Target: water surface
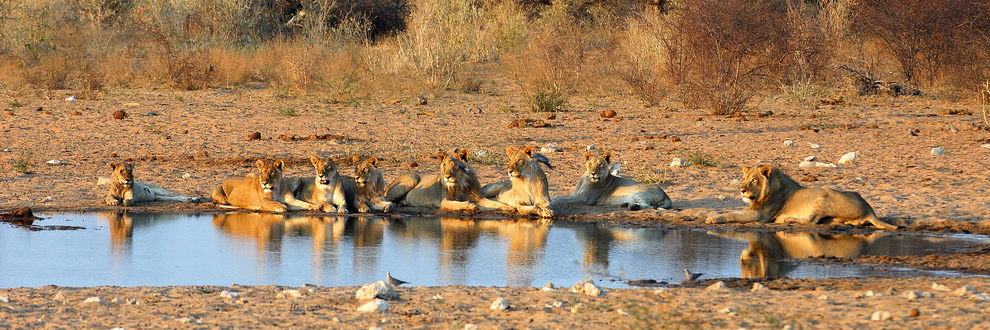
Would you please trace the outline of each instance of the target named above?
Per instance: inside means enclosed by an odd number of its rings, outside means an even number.
[[[651,279],[679,283],[684,268],[706,273],[705,277],[829,277],[959,275],[955,273],[850,265],[827,265],[803,262],[797,258],[820,256],[853,257],[861,255],[919,255],[960,250],[989,240],[976,236],[917,235],[876,233],[867,235],[855,234],[707,232],[689,229],[628,228],[583,222],[520,220],[477,220],[435,217],[413,217],[400,219],[297,216],[242,213],[209,215],[95,213],[91,214],[52,214],[36,224],[78,226],[82,230],[33,231],[0,223],[0,287],[56,285],[64,286],[227,285],[301,285],[307,283],[329,286],[358,285],[383,278],[386,271],[417,285],[540,286],[549,281],[564,286],[583,279],[594,279],[609,287],[625,287],[624,280]]]

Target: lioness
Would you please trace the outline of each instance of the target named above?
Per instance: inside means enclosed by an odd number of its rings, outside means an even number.
[[[353,204],[358,213],[367,213],[371,211],[388,213],[391,209],[392,203],[384,200],[386,187],[384,178],[378,166],[379,160],[375,157],[370,157],[359,162],[356,168],[354,178],[344,177],[346,181],[353,181],[354,189],[348,189],[348,193],[352,195],[349,200],[353,201]]]
[[[509,180],[485,185],[481,190],[482,197],[492,198],[502,203],[515,207],[520,214],[527,215],[537,215],[541,217],[553,217],[553,212],[550,207],[550,197],[548,187],[548,181],[540,163],[546,164],[549,168],[553,168],[548,159],[543,155],[535,152],[532,147],[526,146],[521,148],[507,147],[506,152],[509,157],[508,166]]]
[[[133,165],[129,163],[111,163],[112,172],[109,184],[108,194],[105,201],[108,205],[119,205],[128,206],[143,202],[157,201],[191,202],[195,203],[200,202],[199,198],[184,196],[176,192],[170,191],[151,184],[134,181],[133,174]]]
[[[829,219],[834,223],[862,226],[868,223],[880,229],[894,229],[898,227],[882,221],[875,215],[873,208],[857,193],[840,191],[827,188],[807,188],[800,185],[780,170],[765,165],[757,167],[742,167],[743,177],[740,187],[742,199],[751,205],[748,210],[710,217],[705,221],[710,224],[717,223],[734,222],[738,223],[757,222],[766,223],[770,222],[783,223],[793,222],[811,224],[817,224]]]
[[[515,211],[514,207],[480,196],[480,185],[474,168],[467,164],[468,154],[467,150],[455,150],[452,155],[440,151],[436,158],[440,160],[440,173],[421,176],[417,174],[409,174],[399,177],[387,187],[386,200],[406,206],[425,207],[436,207],[443,211],[464,211],[471,212],[479,210],[486,211],[496,210],[503,211]]]
[[[613,175],[610,152],[593,149],[584,152],[586,171],[580,178],[575,189],[570,195],[554,198],[554,204],[582,203],[591,206],[599,205],[606,206],[617,206],[626,207],[631,210],[639,210],[645,207],[668,209],[672,206],[672,201],[659,185],[640,183],[630,179]]]
[[[347,213],[349,204],[346,196],[343,177],[339,173],[337,164],[331,159],[325,160],[315,155],[310,157],[311,162],[315,169],[316,177],[286,178],[286,183],[294,196],[308,203],[317,205],[321,211],[331,213]]]
[[[285,212],[289,210],[318,210],[320,206],[296,199],[284,180],[283,175],[284,162],[280,159],[268,165],[260,159],[255,162],[259,174],[250,176],[229,178],[215,188],[212,194],[212,199],[218,206],[275,212]]]

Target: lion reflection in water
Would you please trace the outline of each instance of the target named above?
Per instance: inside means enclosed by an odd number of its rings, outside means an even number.
[[[213,225],[219,228],[224,232],[236,237],[248,237],[257,241],[259,251],[277,247],[284,236],[301,236],[313,238],[313,250],[322,250],[326,242],[339,243],[344,236],[353,236],[354,245],[359,247],[380,245],[384,231],[383,220],[364,218],[350,218],[342,216],[288,216],[279,214],[259,213],[231,213],[215,215],[213,219]]]
[[[877,240],[888,235],[881,232],[875,232],[869,235],[861,234],[792,233],[786,232],[768,233],[760,232],[751,232],[747,233],[717,233],[718,236],[748,241],[750,245],[740,254],[741,278],[779,278],[787,271],[779,261],[786,258],[836,257],[841,258],[855,258],[867,252],[872,244]]]

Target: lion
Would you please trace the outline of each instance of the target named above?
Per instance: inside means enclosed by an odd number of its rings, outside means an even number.
[[[543,155],[535,152],[534,148],[528,146],[520,148],[507,147],[506,152],[509,157],[508,166],[509,180],[485,185],[481,190],[481,195],[486,198],[492,198],[499,202],[515,207],[520,214],[527,215],[536,215],[546,218],[552,217],[554,213],[550,207],[550,198],[547,177],[539,163],[545,164],[549,168],[553,168],[548,159]]]
[[[440,173],[427,175],[409,174],[399,177],[388,186],[385,200],[405,206],[438,208],[442,211],[460,211],[465,212],[486,211],[515,211],[514,207],[482,197],[480,191],[480,184],[475,169],[467,164],[468,156],[468,151],[457,149],[451,155],[440,151],[435,158],[439,159]]]
[[[880,220],[876,215],[873,209],[858,193],[841,191],[825,188],[807,188],[802,186],[780,170],[765,165],[757,167],[742,167],[743,177],[740,187],[742,199],[751,205],[748,210],[709,217],[705,222],[710,224],[732,222],[737,223],[762,222],[818,224],[830,219],[832,223],[856,226],[862,226],[868,223],[880,229],[897,229],[898,227]]]
[[[108,194],[105,201],[108,205],[116,206],[119,205],[128,206],[144,202],[159,201],[182,202],[198,203],[203,201],[199,198],[184,196],[180,194],[151,184],[134,181],[133,174],[133,165],[129,163],[115,163],[110,164],[112,172],[109,184]]]
[[[269,164],[260,159],[255,162],[259,174],[240,177],[228,178],[220,185],[215,188],[212,194],[212,201],[220,207],[229,208],[238,208],[282,213],[291,210],[318,210],[321,206],[296,199],[283,178],[284,161],[278,160]]]
[[[743,278],[778,278],[788,271],[780,261],[784,259],[825,257],[846,258],[856,258],[868,252],[873,243],[888,235],[882,232],[874,232],[870,234],[833,234],[800,232],[796,233],[780,232],[772,233],[758,232],[736,233],[713,233],[718,236],[747,241],[749,246],[742,251],[739,260]]]
[[[620,206],[634,211],[646,208],[668,209],[672,207],[672,200],[659,185],[640,183],[630,179],[613,175],[611,152],[592,149],[584,152],[586,172],[581,176],[573,192],[569,195],[554,198],[554,204],[582,203],[589,206]]]
[[[315,155],[311,155],[310,160],[315,169],[315,177],[295,177],[286,179],[286,184],[291,191],[294,197],[311,204],[317,205],[320,210],[329,213],[348,213],[351,204],[346,196],[345,189],[345,184],[343,176],[339,173],[337,164],[331,159],[325,160]]]
[[[386,186],[384,178],[381,171],[378,167],[379,161],[377,157],[370,157],[359,162],[355,170],[355,175],[353,178],[345,176],[345,180],[348,186],[353,186],[353,188],[347,189],[356,211],[362,213],[368,213],[372,211],[388,213],[392,207],[392,203],[385,200],[385,190]]]

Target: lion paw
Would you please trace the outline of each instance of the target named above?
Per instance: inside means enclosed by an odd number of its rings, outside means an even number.
[[[554,214],[553,210],[547,209],[540,209],[539,212],[538,211],[540,217],[545,218],[550,218],[554,216]]]
[[[337,206],[336,212],[339,214],[347,214],[348,212],[346,205],[342,205],[338,207]]]
[[[118,199],[110,197],[109,196],[106,200],[107,205],[116,206],[120,205],[120,201]]]
[[[389,202],[385,202],[383,203],[382,212],[384,213],[388,213],[391,211],[393,204],[394,203]]]
[[[357,205],[357,211],[360,213],[370,213],[371,210],[370,209],[365,203],[361,203]]]
[[[711,216],[713,217],[708,217],[705,221],[706,224],[720,224],[725,222],[721,219],[717,217]]]

